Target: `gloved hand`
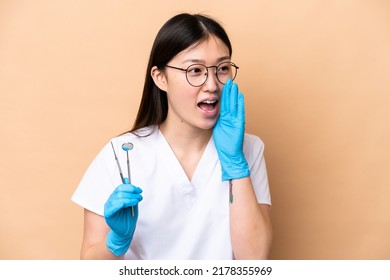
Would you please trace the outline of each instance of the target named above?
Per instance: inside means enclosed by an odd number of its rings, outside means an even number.
[[[251,175],[243,151],[243,144],[245,129],[245,117],[244,98],[242,93],[238,92],[238,86],[229,79],[223,88],[220,103],[220,114],[217,122],[213,129],[213,136],[218,155],[220,160],[222,172],[222,181],[243,178]]]
[[[125,254],[130,246],[136,226],[138,215],[138,203],[142,200],[141,189],[130,184],[127,178],[125,178],[125,183],[118,186],[110,196],[104,207],[104,217],[110,229],[106,239],[106,245],[108,248],[114,255],[119,256]],[[134,217],[132,217],[131,209],[132,205],[134,208]]]

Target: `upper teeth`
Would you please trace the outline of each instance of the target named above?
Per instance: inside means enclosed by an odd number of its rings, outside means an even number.
[[[214,101],[210,100],[206,100],[202,102],[209,104],[212,104],[216,102],[214,99]]]

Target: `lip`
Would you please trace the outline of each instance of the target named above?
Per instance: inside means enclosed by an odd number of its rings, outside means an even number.
[[[218,102],[219,101],[219,97],[217,96],[208,96],[210,97],[206,97],[199,100],[197,104],[207,101],[214,101]]]
[[[197,107],[202,114],[204,116],[207,118],[216,118],[214,117],[218,116],[219,108],[219,98],[215,96],[211,97],[207,97],[202,99],[197,103]],[[200,107],[198,105],[203,102],[208,102],[206,101],[216,102],[215,107],[211,110],[204,110]]]

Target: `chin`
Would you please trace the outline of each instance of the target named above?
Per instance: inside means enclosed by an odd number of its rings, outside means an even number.
[[[213,129],[213,128],[215,125],[217,121],[218,120],[210,120],[206,122],[203,122],[200,126],[199,124],[199,128],[206,130],[208,130]]]

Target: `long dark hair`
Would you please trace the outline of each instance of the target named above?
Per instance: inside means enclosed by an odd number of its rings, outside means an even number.
[[[222,26],[215,20],[206,16],[198,14],[190,15],[192,14],[183,13],[175,16],[166,22],[159,31],[155,39],[150,55],[149,61],[146,72],[143,94],[136,119],[130,133],[142,128],[154,125],[158,126],[166,119],[168,110],[168,102],[166,92],[159,89],[155,84],[151,76],[151,69],[155,66],[161,71],[170,60],[180,52],[197,43],[200,43],[212,35],[220,39],[228,47],[230,57],[232,54],[232,48],[228,36]]]

